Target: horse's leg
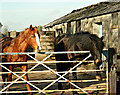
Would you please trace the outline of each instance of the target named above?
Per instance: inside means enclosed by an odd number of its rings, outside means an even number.
[[[58,64],[56,64],[57,70],[57,72],[62,71],[61,65],[62,67],[61,63]],[[63,90],[63,87],[61,82],[58,82],[58,88],[59,90]],[[56,77],[59,78],[59,76]],[[62,74],[61,73],[61,75],[62,75]]]
[[[102,80],[101,73],[96,71],[96,79],[101,80]],[[96,70],[99,70],[99,68],[100,67],[96,66]]]
[[[10,82],[12,81],[12,73],[8,73],[8,77],[7,81]],[[11,66],[8,67],[10,71],[13,71],[13,66],[9,65]],[[7,90],[11,89],[10,88],[9,86]]]
[[[68,63],[69,64],[65,63],[66,64],[62,63],[58,63],[60,64],[56,64],[57,70],[57,72],[66,71],[70,69],[70,64]],[[64,88],[61,82],[58,82],[58,88],[59,90],[63,90]],[[65,77],[69,80],[69,75],[66,75]],[[61,94],[62,95],[64,94],[64,90]],[[66,88],[68,86],[69,89],[70,85],[69,87],[68,85],[67,83]],[[63,73],[59,75],[61,75],[61,76],[65,73]],[[59,76],[56,77],[59,78]],[[67,76],[68,77],[66,77],[66,76]],[[62,81],[62,78],[61,79]]]
[[[8,73],[8,81],[12,81],[12,73]],[[13,66],[9,66],[9,70],[12,71],[13,71]]]
[[[98,59],[94,61],[95,63],[96,70],[99,70],[99,65],[100,67],[101,61],[100,63]],[[102,80],[101,73],[102,72],[97,71],[99,72],[96,71],[96,79],[101,80]]]
[[[27,65],[23,65],[22,64],[21,69],[23,72],[26,71],[27,71]],[[29,81],[27,73],[25,76],[24,74],[24,79],[27,81]],[[31,91],[30,85],[26,83],[27,89],[29,91]],[[33,93],[29,92],[30,95]]]
[[[73,79],[76,80],[77,80],[77,72],[73,72],[72,75],[73,75]],[[73,91],[73,95],[74,95],[78,94],[79,95],[77,92],[78,91]],[[75,82],[74,84],[76,85],[78,83]],[[77,69],[78,68],[73,69],[76,71]],[[75,88],[74,86],[73,88]]]
[[[71,73],[73,74],[73,79],[77,80],[77,73],[75,72]],[[73,69],[76,71],[77,69],[78,68]]]
[[[8,74],[2,74],[2,78],[3,82],[6,82],[7,82]],[[5,83],[3,85],[2,83],[2,88],[3,88],[8,84]],[[3,68],[2,69],[2,72],[6,72],[8,71]]]

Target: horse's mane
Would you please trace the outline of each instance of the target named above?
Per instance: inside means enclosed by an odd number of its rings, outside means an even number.
[[[67,33],[65,33],[58,35],[55,39],[55,43],[57,44],[64,40],[64,38],[66,38],[70,37],[71,34]]]
[[[19,35],[18,35],[10,42],[12,43],[17,42],[15,43],[20,44],[25,38],[25,34],[26,36],[28,32],[27,29],[29,28],[24,29],[26,30],[20,32]]]

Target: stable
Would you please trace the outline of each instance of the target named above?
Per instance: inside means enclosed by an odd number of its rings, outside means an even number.
[[[99,37],[104,36],[105,48],[112,47],[119,47],[117,46],[118,38],[118,32],[120,29],[119,27],[120,23],[119,19],[120,17],[120,2],[100,2],[100,3],[88,6],[80,9],[74,10],[66,15],[62,17],[55,20],[56,21],[51,22],[44,26],[47,30],[51,31],[55,31],[56,36],[62,33],[70,33],[72,34],[76,32],[85,31],[89,31],[90,33],[97,34]]]
[[[74,10],[70,13],[69,13],[62,17],[57,19],[52,22],[51,22],[44,26],[46,29],[47,30],[51,31],[55,31],[55,36],[57,36],[63,33],[68,33],[73,34],[77,32],[81,32],[84,31],[84,32],[88,31],[93,34],[95,34],[100,37],[104,36],[103,42],[104,40],[105,45],[104,49],[108,50],[108,56],[109,72],[109,84],[110,82],[109,89],[110,93],[120,93],[119,91],[120,79],[119,75],[120,67],[119,63],[120,53],[120,32],[120,2],[100,2],[100,3],[92,5],[82,8]]]

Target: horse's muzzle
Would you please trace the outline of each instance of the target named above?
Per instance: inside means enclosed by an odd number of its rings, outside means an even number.
[[[39,45],[38,50],[41,50],[43,48],[40,46]]]
[[[34,51],[34,52],[38,52],[42,49],[41,45],[39,48],[39,45]]]
[[[102,62],[101,60],[97,59],[96,58],[95,62],[97,66],[100,66]]]

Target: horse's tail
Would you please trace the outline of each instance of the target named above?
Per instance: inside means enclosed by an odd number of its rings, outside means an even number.
[[[9,37],[4,37],[0,38],[0,47],[2,50],[3,53],[3,50],[5,47],[10,45],[11,41],[13,38]]]
[[[1,37],[0,40],[0,49],[1,51],[0,52],[3,52],[3,50],[5,47],[10,45],[11,41],[13,38],[9,37]],[[2,78],[5,83],[7,76],[8,78],[8,74],[2,74]],[[0,55],[0,61],[4,62],[8,61],[4,58],[3,59]],[[2,69],[1,68],[2,72],[7,72],[7,70],[3,68]],[[9,65],[3,65],[7,67]]]

